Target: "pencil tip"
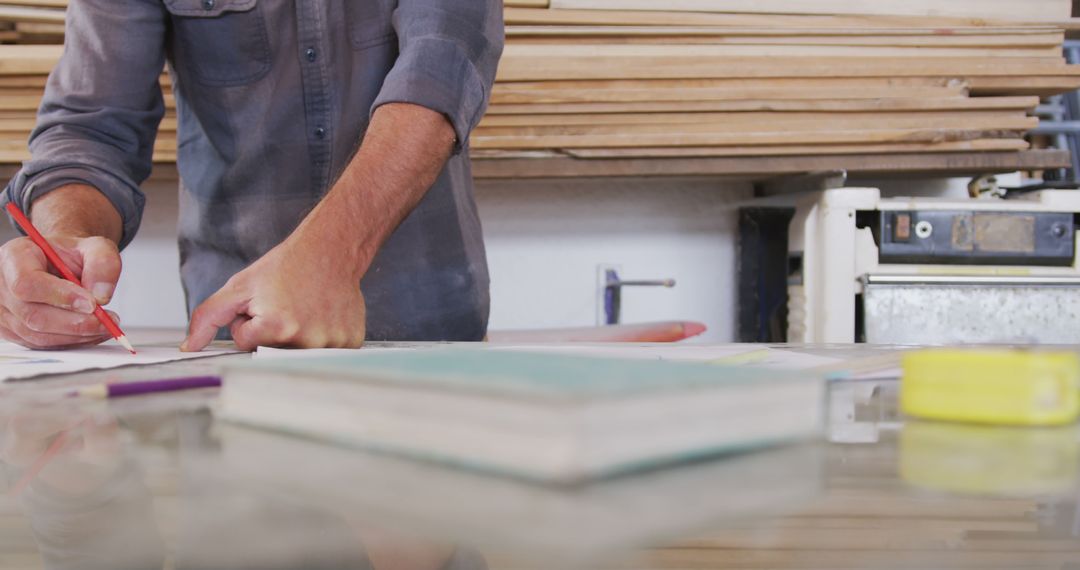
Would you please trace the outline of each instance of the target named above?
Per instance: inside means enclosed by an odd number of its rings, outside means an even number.
[[[126,349],[132,354],[134,355],[137,353],[131,344],[127,339],[126,336],[122,335],[123,336],[116,337],[117,342]]]

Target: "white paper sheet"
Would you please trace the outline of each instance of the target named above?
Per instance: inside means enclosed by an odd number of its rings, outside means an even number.
[[[0,382],[22,379],[27,379],[46,375],[81,372],[91,370],[115,368],[125,366],[154,364],[175,361],[209,357],[233,353],[237,351],[209,347],[200,353],[181,353],[177,346],[153,345],[136,346],[137,354],[133,355],[120,346],[110,343],[87,348],[56,351],[36,351],[27,349],[11,343],[0,342]]]

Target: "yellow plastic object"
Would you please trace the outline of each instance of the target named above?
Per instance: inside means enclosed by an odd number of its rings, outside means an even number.
[[[947,421],[986,424],[1032,426],[1062,425],[1076,421],[1080,414],[1080,358],[1072,352],[1058,352],[993,349],[932,349],[908,353],[902,360],[903,373],[900,390],[900,406],[903,413],[911,417]]]
[[[902,480],[922,488],[953,493],[1003,496],[1066,496],[1074,493],[1080,462],[1080,446],[1075,426],[1037,428],[966,425],[931,422],[911,422],[903,426],[899,442],[900,457],[899,468]]]

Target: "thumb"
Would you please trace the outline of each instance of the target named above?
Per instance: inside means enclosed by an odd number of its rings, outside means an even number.
[[[82,257],[82,269],[80,280],[85,288],[89,290],[99,304],[107,304],[111,299],[121,272],[121,259],[116,243],[104,237],[91,237],[78,240],[75,248]]]
[[[247,309],[247,300],[237,289],[227,286],[207,299],[193,311],[187,337],[180,346],[180,350],[186,352],[197,352],[206,347],[214,338],[220,328],[229,325],[239,315],[243,315]]]

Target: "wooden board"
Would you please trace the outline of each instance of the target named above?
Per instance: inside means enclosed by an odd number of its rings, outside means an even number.
[[[47,75],[43,74],[29,74],[27,75],[8,75],[0,76],[0,89],[5,89],[9,87],[34,87],[43,90],[47,81]],[[166,73],[160,77],[160,83],[167,92],[171,86],[171,79]],[[0,56],[3,52],[2,47],[0,49]]]
[[[675,90],[692,88],[733,89],[753,87],[758,88],[770,87],[782,91],[822,88],[844,88],[854,91],[870,88],[950,87],[963,88],[967,86],[963,80],[947,77],[935,77],[917,76],[913,77],[834,77],[812,78],[752,78],[654,79],[572,80],[499,82],[494,87],[494,91],[509,90],[521,91],[525,90],[606,89],[670,89]]]
[[[0,94],[0,110],[13,110],[36,111],[40,105],[41,99],[41,95],[4,95]],[[175,99],[171,93],[165,92],[163,96],[166,108],[169,109],[175,109]]]
[[[491,104],[621,103],[679,101],[751,101],[783,98],[813,100],[882,99],[888,98],[907,99],[921,98],[934,99],[965,96],[968,91],[964,85],[958,84],[951,87],[864,87],[859,89],[826,86],[780,89],[770,86],[761,86],[738,88],[713,88],[703,87],[625,89],[611,88],[589,89],[517,89],[500,86],[492,91]]]
[[[1,140],[0,145],[0,164],[19,164],[30,159],[30,154],[26,146],[25,140],[21,141]],[[176,144],[174,138],[161,138],[155,144],[155,150],[153,156],[153,163],[175,163],[177,158],[176,153]]]
[[[504,57],[599,58],[621,57],[626,58],[670,58],[674,57],[717,60],[726,59],[744,59],[756,61],[781,55],[805,62],[813,59],[892,60],[910,66],[913,62],[904,62],[904,58],[918,58],[930,61],[953,59],[955,64],[975,64],[978,59],[990,56],[1007,60],[1009,64],[1040,65],[1065,64],[1059,48],[1050,48],[1026,55],[1015,50],[1003,49],[933,48],[864,46],[854,49],[844,46],[767,46],[658,44],[654,45],[615,44],[532,44],[514,43],[505,47]],[[803,53],[796,53],[792,48],[803,49]]]
[[[968,79],[972,94],[982,96],[1005,94],[1026,95],[1037,95],[1042,96],[1062,93],[1080,88],[1076,75],[1017,75],[1013,76],[973,76]]]
[[[785,99],[743,100],[612,103],[522,104],[505,104],[493,105],[488,108],[488,115],[513,114],[623,113],[718,112],[751,112],[755,111],[786,112],[820,111],[825,112],[850,112],[911,110],[915,111],[997,109],[1033,109],[1038,103],[1038,97],[945,97],[947,98],[818,100],[791,100]]]
[[[63,50],[63,46],[57,45],[5,45],[0,47],[0,75],[9,75],[48,74],[56,64]]]
[[[1018,128],[1036,123],[1022,110],[1005,112],[993,109],[992,111],[908,111],[892,113],[878,111],[837,113],[811,112],[776,113],[772,112],[748,112],[740,113],[718,112],[627,113],[619,114],[558,114],[542,115],[524,114],[487,116],[480,122],[479,129],[526,127],[593,126],[607,125],[617,127],[625,126],[654,125],[678,128],[687,125],[705,128],[713,125],[732,129],[777,125],[780,130],[808,125],[818,125],[841,129],[861,125],[878,127],[919,125],[959,126],[998,122],[1004,119],[1015,120]]]
[[[873,29],[906,28],[935,29],[948,34],[959,34],[969,30],[985,34],[987,27],[1030,30],[1067,28],[1074,20],[1042,18],[1046,23],[1020,25],[1014,21],[1004,21],[982,18],[915,17],[907,16],[839,16],[744,13],[681,12],[655,9],[658,5],[653,4],[654,11],[636,10],[605,10],[539,9],[509,7],[504,9],[504,20],[509,25],[543,24],[552,25],[707,26],[734,28],[802,28],[825,29]]]
[[[930,127],[885,129],[832,130],[825,132],[818,130],[779,132],[775,131],[729,132],[692,131],[680,132],[670,129],[659,132],[637,132],[633,127],[625,127],[606,132],[599,132],[535,134],[531,133],[493,134],[478,132],[471,137],[472,147],[479,149],[561,149],[607,147],[618,148],[683,146],[739,146],[764,145],[887,143],[961,141],[988,138],[1019,137],[1025,129],[1009,130],[974,130],[970,128],[952,129]]]
[[[1071,18],[1071,0],[1024,0],[1022,5],[1013,0],[829,0],[725,0],[721,3],[714,0],[668,0],[663,3],[663,9],[670,11],[774,13],[781,14],[834,14],[944,16],[1010,20]],[[554,9],[638,10],[655,10],[657,6],[655,0],[550,0],[550,7]]]
[[[676,50],[662,55],[639,49],[643,46],[605,46],[632,48],[628,50],[603,50],[603,55],[567,46],[533,46],[507,45],[498,70],[497,81],[538,81],[555,80],[752,78],[867,77],[909,77],[942,76],[963,78],[978,77],[1004,77],[1055,76],[1076,78],[1080,86],[1080,66],[1066,66],[1060,58],[1001,58],[1008,61],[981,58],[875,58],[845,57],[814,58],[810,57],[773,58],[765,57],[717,57]]]
[[[519,25],[506,27],[506,37],[515,42],[531,38],[561,38],[570,43],[591,39],[596,41],[633,38],[673,38],[680,42],[703,38],[715,43],[737,43],[744,44],[767,43],[847,45],[882,45],[891,46],[914,45],[930,47],[968,46],[987,47],[1059,47],[1065,36],[1062,30],[1022,28],[976,28],[957,33],[928,28],[818,28],[794,29],[780,28],[661,26],[541,26]]]
[[[566,116],[567,123],[556,122],[546,125],[542,125],[480,126],[474,130],[474,135],[491,136],[536,136],[643,135],[678,133],[737,133],[751,131],[762,133],[829,132],[847,130],[876,130],[932,127],[960,130],[1026,130],[1036,127],[1039,119],[1019,113],[973,113],[969,115],[954,113],[935,114],[932,118],[924,118],[915,113],[818,114],[814,113],[787,116],[769,113],[742,113],[738,114],[696,114],[693,120],[665,120],[663,116],[654,121],[647,115],[636,115],[640,121],[626,121],[610,120],[611,116],[600,116],[588,121],[575,121],[576,116]]]
[[[64,24],[65,20],[65,14],[64,10],[33,7],[15,6],[4,4],[0,4],[0,21],[25,22],[37,23]]]
[[[55,8],[66,9],[68,4],[68,0],[4,0],[3,4],[14,6],[25,6],[45,8]]]
[[[5,90],[10,87],[33,87],[40,90],[44,89],[48,77],[44,75],[9,75],[7,76],[0,76],[0,88]]]
[[[776,145],[760,147],[665,147],[609,149],[564,149],[564,153],[569,156],[585,159],[637,158],[729,157],[748,156],[780,156],[817,154],[822,155],[854,155],[872,153],[941,153],[1027,150],[1031,145],[1022,139],[980,139],[971,141],[958,141],[934,143],[861,144],[855,145]]]
[[[8,137],[13,133],[25,134],[28,136],[30,132],[36,125],[36,117],[32,115],[25,115],[13,117],[7,116],[0,114],[0,130],[1,136]],[[175,133],[177,126],[177,121],[175,117],[171,116],[166,116],[159,125],[159,133],[168,134]]]
[[[564,46],[570,44],[583,47],[626,46],[660,47],[669,46],[706,46],[728,56],[797,57],[923,57],[1056,58],[1060,52],[1060,47],[1028,46],[996,46],[960,45],[938,42],[933,45],[919,45],[915,42],[894,42],[880,41],[859,43],[828,41],[781,41],[733,42],[713,37],[686,37],[663,36],[657,37],[597,38],[593,37],[525,37],[516,39],[515,46]]]
[[[776,157],[750,157],[633,159],[580,159],[570,158],[473,160],[473,176],[484,179],[533,178],[715,176],[742,177],[759,180],[779,176],[827,170],[845,170],[854,174],[910,173],[959,176],[988,172],[1004,172],[1068,167],[1070,159],[1066,151],[1034,150],[1015,152],[937,153],[893,153],[850,155],[811,155]],[[956,512],[952,518],[965,515]],[[863,516],[858,514],[837,516]]]

